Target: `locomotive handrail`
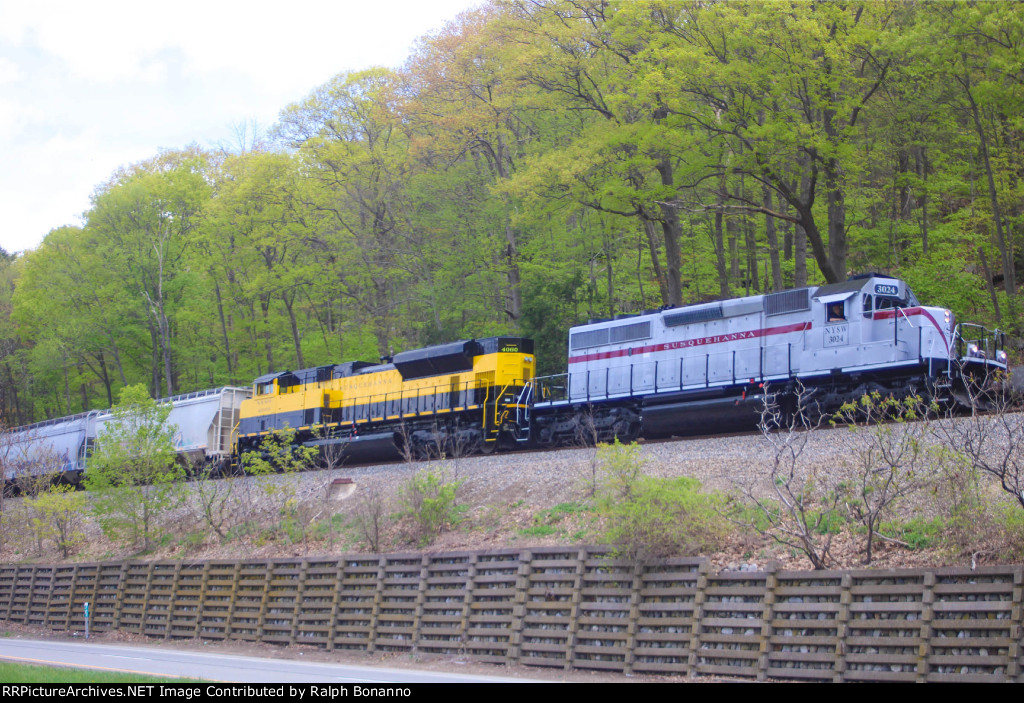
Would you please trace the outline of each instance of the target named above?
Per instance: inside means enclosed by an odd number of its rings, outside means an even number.
[[[976,323],[961,322],[956,325],[953,335],[953,343],[956,347],[957,357],[967,356],[960,344],[976,344],[984,349],[986,358],[993,358],[995,351],[1005,347],[1005,334],[997,328],[991,329]],[[978,331],[974,336],[968,337],[963,334],[967,328]]]

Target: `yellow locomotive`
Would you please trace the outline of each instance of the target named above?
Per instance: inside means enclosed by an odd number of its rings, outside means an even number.
[[[236,440],[236,456],[256,447],[269,434],[289,427],[296,432],[296,441],[309,446],[343,449],[345,457],[358,459],[391,455],[404,449],[420,457],[455,452],[489,452],[500,443],[522,442],[528,440],[531,382],[537,369],[532,340],[513,337],[492,337],[457,342],[398,353],[383,363],[355,362],[268,374],[254,380],[253,397],[242,402]]]

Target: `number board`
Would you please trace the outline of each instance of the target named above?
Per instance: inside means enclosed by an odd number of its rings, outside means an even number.
[[[881,295],[899,296],[899,289],[898,285],[888,284],[875,284],[875,293]]]
[[[823,327],[823,347],[831,347],[842,346],[849,343],[848,331],[849,329],[849,324],[839,324],[835,325],[827,325]]]

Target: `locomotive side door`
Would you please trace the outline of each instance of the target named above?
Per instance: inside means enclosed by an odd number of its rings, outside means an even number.
[[[852,294],[844,296],[839,295],[822,298],[823,308],[823,321],[821,345],[823,349],[847,347],[850,343],[850,320],[853,305],[849,305]]]
[[[891,330],[887,331],[883,330],[886,326],[881,316],[876,316],[876,298],[870,291],[866,290],[860,295],[860,301],[863,319],[862,328],[862,336],[865,343],[878,342],[891,337]]]
[[[808,346],[814,349],[810,356],[814,359],[813,368],[823,371],[839,369],[849,365],[858,363],[855,358],[856,342],[852,321],[858,314],[853,312],[855,291],[843,291],[838,293],[824,295],[817,299],[818,305],[812,306],[812,332]]]

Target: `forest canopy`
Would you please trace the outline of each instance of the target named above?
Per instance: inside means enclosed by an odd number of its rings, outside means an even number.
[[[142,382],[154,398],[221,385],[246,385],[262,373],[360,359],[467,337],[510,333],[535,338],[541,374],[562,370],[567,327],[594,317],[843,280],[851,273],[880,271],[905,278],[927,304],[949,306],[957,316],[1022,335],[1017,272],[1023,267],[1024,5],[998,2],[625,2],[524,0],[486,3],[419,41],[402,68],[342,73],[282,110],[275,126],[228,149],[180,148],[122,168],[96,190],[82,226],[54,228],[36,250],[0,258],[0,411],[10,426],[114,404],[120,389]]]

